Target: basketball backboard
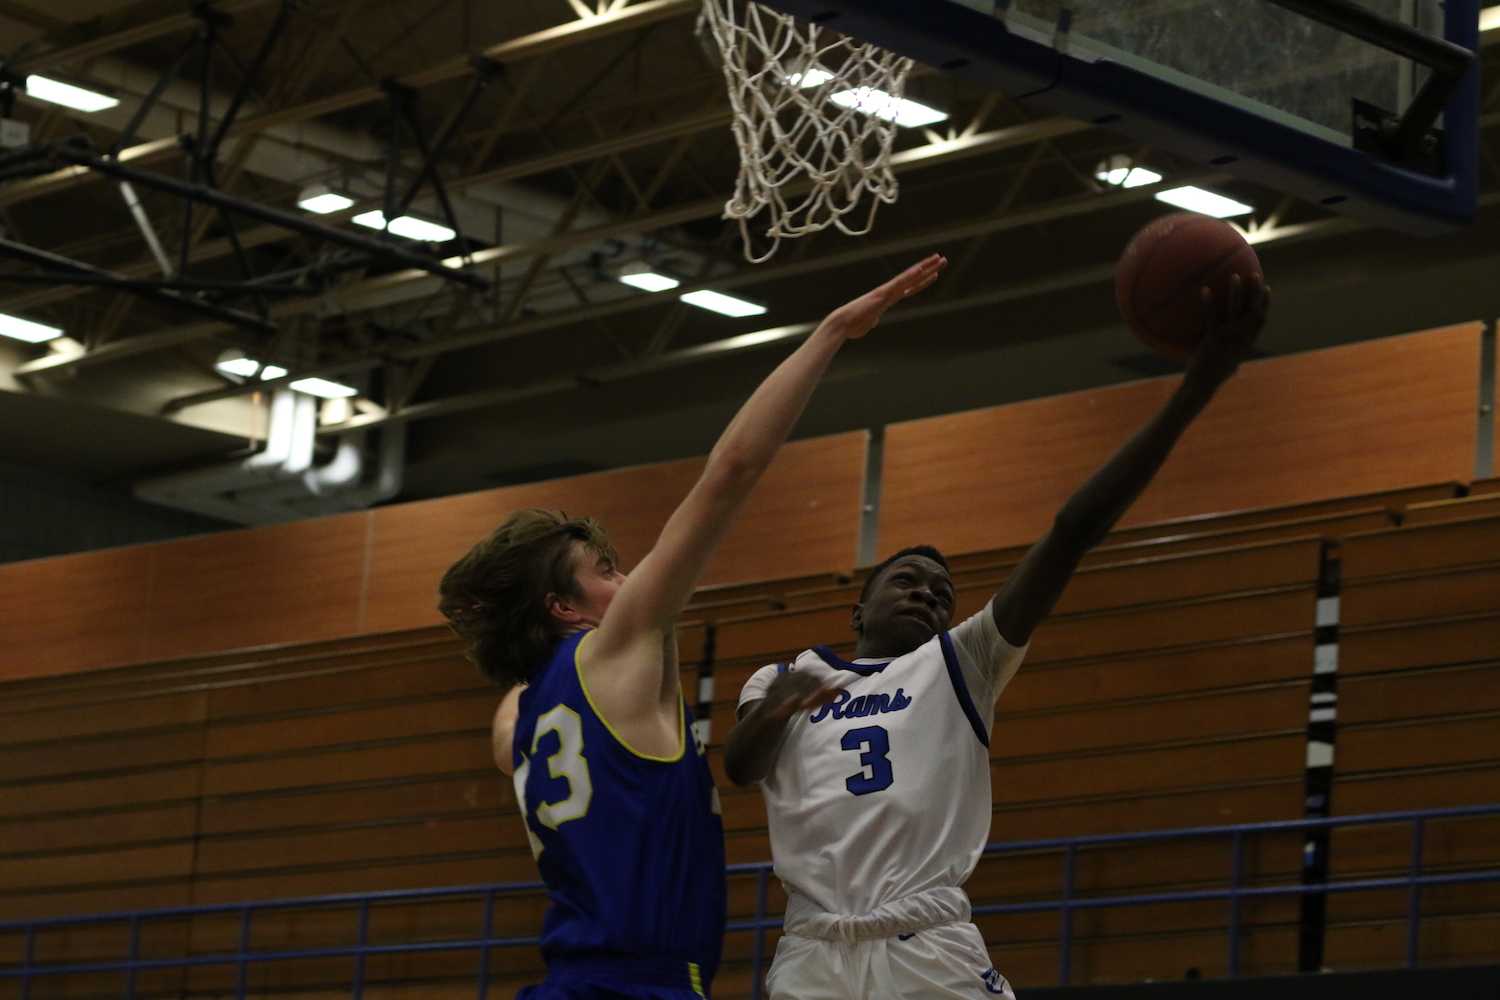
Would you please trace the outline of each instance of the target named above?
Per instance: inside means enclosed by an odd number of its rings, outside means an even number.
[[[1378,223],[1416,233],[1438,232],[1471,220],[1477,194],[1478,0],[916,0],[762,0],[766,5],[910,56],[929,66],[1001,90],[1027,108],[1079,118],[1140,138],[1185,158]]]

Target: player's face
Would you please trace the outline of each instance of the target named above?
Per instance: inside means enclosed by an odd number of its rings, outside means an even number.
[[[597,627],[615,596],[627,576],[611,562],[594,551],[581,541],[574,541],[574,574],[577,596],[565,603],[577,614],[579,626]]]
[[[940,564],[924,556],[912,555],[898,560],[885,569],[867,599],[860,608],[861,645],[884,651],[881,655],[901,655],[914,649],[949,627],[954,605],[954,589],[949,574]]]

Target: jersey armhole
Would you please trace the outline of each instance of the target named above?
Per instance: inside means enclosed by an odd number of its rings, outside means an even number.
[[[990,739],[968,689],[958,657],[950,636],[946,631],[939,634],[941,650],[950,679],[960,706],[980,743],[988,749],[990,745]]]
[[[678,710],[678,749],[674,755],[666,756],[647,754],[636,749],[617,731],[593,699],[582,670],[579,652],[594,633],[590,630],[575,646],[573,656],[575,673],[580,688],[592,712],[621,748],[637,758],[651,762],[669,764],[678,762],[683,758],[686,746],[686,704],[679,685]]]

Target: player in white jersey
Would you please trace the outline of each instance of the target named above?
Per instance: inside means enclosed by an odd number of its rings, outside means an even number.
[[[748,680],[739,699],[739,721],[726,743],[725,771],[739,785],[760,781],[767,806],[773,861],[789,897],[784,931],[767,982],[771,1000],[860,1000],[1014,997],[1009,983],[992,965],[963,888],[988,842],[992,815],[991,732],[996,701],[1020,665],[1034,628],[1049,614],[1084,554],[1104,536],[1157,473],[1179,437],[1244,358],[1265,320],[1270,293],[1257,282],[1243,289],[1236,278],[1221,311],[1204,289],[1205,338],[1179,387],[1161,411],[1064,504],[1053,524],[982,610],[949,630],[956,595],[945,558],[928,545],[900,551],[872,570],[853,612],[854,659],[845,661],[824,645],[805,651],[793,663],[765,666]]]

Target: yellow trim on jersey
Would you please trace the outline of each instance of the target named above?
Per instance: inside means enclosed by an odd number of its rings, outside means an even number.
[[[621,747],[636,757],[649,761],[661,763],[675,763],[681,760],[685,752],[686,716],[685,702],[679,689],[678,738],[679,746],[675,755],[669,756],[652,755],[638,751],[627,742],[613,726],[601,711],[592,697],[582,671],[579,652],[594,633],[590,631],[575,647],[575,671],[581,688],[590,707],[600,721]]]
[[[691,987],[696,995],[704,997],[703,987],[700,969],[697,963],[693,962],[688,962],[688,968]]]

